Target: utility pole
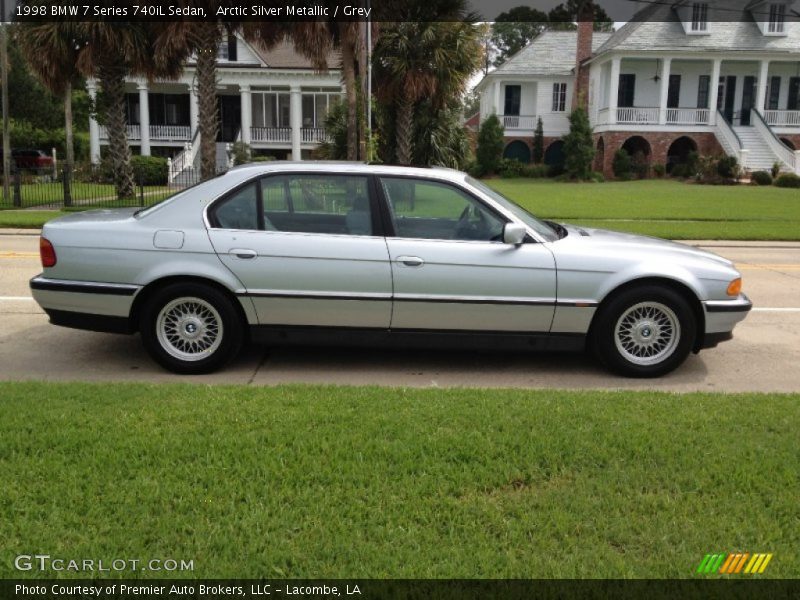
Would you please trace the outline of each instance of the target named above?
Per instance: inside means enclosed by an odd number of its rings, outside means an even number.
[[[372,53],[373,49],[372,44],[372,20],[368,16],[366,24],[366,50],[367,72],[366,120],[366,134],[367,154],[364,158],[368,161],[372,158],[368,155],[373,151],[372,144]],[[370,16],[371,12],[370,0],[366,0],[366,5]]]
[[[10,166],[11,156],[9,122],[8,74],[8,59],[6,13],[6,4],[5,0],[0,0],[0,67],[2,83],[2,138],[3,160],[3,197],[4,203],[10,204],[11,200],[10,187]]]

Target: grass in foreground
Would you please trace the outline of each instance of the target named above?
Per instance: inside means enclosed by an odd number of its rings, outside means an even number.
[[[704,553],[740,550],[776,554],[764,577],[796,577],[800,571],[798,512],[798,445],[799,396],[519,391],[441,390],[291,386],[273,388],[19,383],[2,383],[0,387],[0,531],[4,549],[0,577],[15,577],[13,555],[39,552],[68,557],[193,558],[195,577],[691,577]]]

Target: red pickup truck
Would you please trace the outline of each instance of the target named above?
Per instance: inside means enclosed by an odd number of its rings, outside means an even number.
[[[27,149],[12,149],[12,157],[13,161],[12,165],[18,169],[33,170],[39,170],[52,168],[53,164],[53,158],[41,150]],[[0,162],[2,159],[2,151],[0,148]]]

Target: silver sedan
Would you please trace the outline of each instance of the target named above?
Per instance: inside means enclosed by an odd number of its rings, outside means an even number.
[[[752,304],[741,291],[740,273],[724,258],[681,244],[650,238],[542,221],[479,181],[453,170],[303,162],[245,166],[189,189],[147,209],[98,210],[66,216],[45,224],[40,242],[44,272],[31,281],[32,293],[54,324],[97,331],[139,333],[152,358],[171,371],[192,374],[216,370],[233,358],[247,339],[266,344],[386,345],[554,351],[590,349],[609,368],[626,376],[660,376],[678,367],[689,354],[731,338],[734,326],[745,317]]]

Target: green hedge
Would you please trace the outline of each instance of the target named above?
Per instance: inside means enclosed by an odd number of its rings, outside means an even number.
[[[782,188],[800,188],[800,176],[790,173],[786,173],[778,176],[775,180],[775,185]]]
[[[148,185],[166,185],[168,178],[168,171],[167,160],[161,157],[136,155],[130,158],[134,173],[134,179],[137,184]]]

